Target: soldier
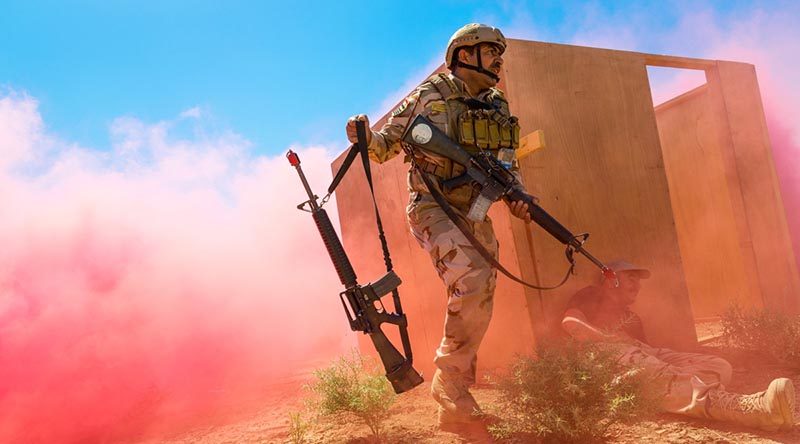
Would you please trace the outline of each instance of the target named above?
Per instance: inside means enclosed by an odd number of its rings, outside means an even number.
[[[370,158],[380,164],[405,151],[407,161],[411,162],[408,177],[410,198],[406,216],[412,233],[423,248],[429,253],[434,266],[446,286],[448,297],[443,339],[436,352],[435,362],[437,369],[432,379],[431,394],[439,404],[438,415],[439,427],[481,421],[481,410],[468,389],[475,382],[477,353],[491,318],[497,271],[484,259],[436,202],[420,176],[425,174],[439,190],[454,211],[468,223],[474,235],[496,259],[499,249],[489,217],[480,222],[467,221],[465,216],[477,192],[470,184],[446,190],[440,186],[442,181],[462,175],[464,168],[451,160],[401,144],[401,137],[412,118],[418,114],[426,116],[440,129],[470,153],[486,149],[506,163],[519,179],[514,151],[519,145],[519,126],[516,118],[511,115],[504,94],[496,87],[501,71],[506,41],[499,29],[480,24],[469,24],[456,31],[448,43],[445,62],[450,72],[434,75],[417,87],[392,113],[387,123],[377,132],[367,131]],[[519,200],[509,204],[512,214],[529,222],[528,205]],[[369,121],[365,115],[350,117],[346,129],[350,142],[357,142],[355,120]]]
[[[749,395],[726,392],[724,386],[730,382],[733,369],[727,361],[719,357],[695,353],[686,353],[648,346],[641,319],[628,308],[635,301],[640,289],[640,280],[651,277],[648,270],[623,261],[617,261],[607,264],[617,275],[617,279],[602,278],[601,286],[586,287],[574,295],[562,319],[562,327],[573,337],[579,340],[602,342],[617,352],[621,361],[633,367],[641,368],[663,393],[662,407],[665,411],[697,417],[729,421],[769,431],[792,428],[795,393],[791,380],[784,378],[774,379],[765,391]]]

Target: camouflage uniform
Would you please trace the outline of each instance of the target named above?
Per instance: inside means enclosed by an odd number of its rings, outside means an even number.
[[[705,407],[703,395],[710,389],[730,384],[733,367],[724,359],[716,356],[694,353],[679,352],[664,348],[655,348],[643,343],[636,343],[635,345],[623,344],[609,344],[610,347],[617,351],[621,362],[632,367],[641,368],[648,376],[653,388],[662,394],[662,408],[669,412],[700,416]]]
[[[603,276],[602,286],[589,286],[575,294],[572,298],[561,322],[565,330],[580,339],[599,340],[616,353],[621,363],[644,372],[653,389],[660,393],[662,402],[661,406],[665,411],[697,417],[726,421],[770,431],[792,429],[794,422],[795,389],[789,378],[775,378],[764,391],[747,395],[725,391],[725,386],[730,382],[732,369],[728,361],[718,357],[696,353],[684,353],[662,348],[655,348],[647,344],[641,319],[628,308],[639,292],[639,280],[650,278],[650,271],[624,261],[613,261],[606,265],[617,274],[616,282]]]
[[[423,248],[429,253],[434,266],[447,289],[448,299],[443,338],[436,354],[435,362],[439,369],[453,379],[458,379],[468,386],[474,383],[477,351],[491,318],[496,278],[496,272],[470,243],[434,200],[419,174],[428,174],[434,183],[463,174],[464,168],[448,159],[418,150],[406,153],[406,161],[412,161],[418,168],[410,168],[408,178],[410,200],[407,209],[407,219],[412,233]],[[400,140],[411,118],[419,114],[425,116],[452,139],[460,142],[467,151],[474,152],[481,148],[463,142],[458,130],[470,108],[461,100],[469,98],[463,82],[450,74],[437,74],[427,80],[402,102],[379,132],[374,132],[369,148],[371,159],[384,163],[404,150]],[[467,221],[465,215],[476,192],[471,185],[465,185],[442,193],[457,214],[465,220],[475,236],[496,259],[498,254],[498,244],[489,218],[477,223]],[[475,97],[485,103],[492,104],[499,121],[505,119],[514,125],[503,129],[506,142],[494,143],[484,148],[495,151],[500,147],[517,148],[519,129],[514,118],[510,116],[507,102],[499,89],[492,88]],[[515,159],[511,171],[516,171]]]
[[[784,378],[775,379],[765,391],[747,395],[727,392],[725,387],[730,381],[732,373],[731,365],[723,358],[703,354],[679,352],[663,348],[655,348],[643,343],[608,345],[619,352],[621,362],[632,367],[641,368],[648,376],[653,389],[661,392],[661,406],[664,411],[700,418],[727,421],[768,431],[790,430],[794,423],[795,392],[791,380]]]
[[[570,301],[569,308],[579,310],[592,326],[621,338],[620,342],[605,345],[615,351],[621,362],[631,367],[641,368],[647,374],[655,389],[663,394],[663,410],[675,413],[688,413],[698,406],[698,393],[704,393],[708,387],[729,384],[732,373],[732,366],[722,358],[705,354],[678,352],[665,348],[655,348],[647,344],[641,319],[626,306],[603,304],[605,298],[604,289],[598,286],[589,286],[576,293]],[[609,265],[614,269],[616,262]]]

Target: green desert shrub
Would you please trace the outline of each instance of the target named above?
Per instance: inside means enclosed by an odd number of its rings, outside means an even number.
[[[756,352],[770,357],[780,362],[800,369],[800,316],[788,314],[772,310],[759,309],[745,310],[738,306],[732,306],[725,312],[721,318],[724,340],[729,346],[750,352]]]
[[[382,440],[384,432],[383,427],[388,414],[388,410],[395,401],[396,395],[384,375],[382,370],[371,359],[366,359],[356,352],[349,357],[342,357],[330,366],[314,372],[315,380],[308,388],[316,396],[312,403],[322,415],[352,415],[364,422],[369,428],[376,439]]]
[[[307,434],[311,424],[306,420],[300,412],[289,412],[289,439],[291,444],[304,444],[307,440]]]
[[[501,421],[489,429],[495,437],[527,442],[537,437],[547,442],[591,442],[602,441],[611,425],[654,413],[659,408],[655,395],[646,390],[644,373],[637,369],[627,368],[618,363],[614,352],[598,344],[584,344],[569,340],[550,344],[540,347],[536,357],[519,357],[512,366],[510,373],[499,379]]]

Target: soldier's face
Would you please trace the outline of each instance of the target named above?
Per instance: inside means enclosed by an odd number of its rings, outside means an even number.
[[[503,62],[502,53],[502,49],[500,46],[492,44],[485,44],[480,46],[481,54],[481,60],[484,68],[499,76]]]
[[[623,305],[630,305],[634,303],[641,288],[640,277],[636,272],[626,271],[616,272],[619,280],[619,286],[613,288],[612,292],[617,303]]]
[[[499,76],[503,64],[502,49],[499,45],[491,44],[481,44],[479,47],[481,63],[482,67]],[[481,83],[481,89],[495,86],[497,82],[488,76],[484,75],[475,76],[475,81]],[[465,53],[467,57],[466,63],[477,66],[478,64],[478,52],[474,50],[473,54]]]

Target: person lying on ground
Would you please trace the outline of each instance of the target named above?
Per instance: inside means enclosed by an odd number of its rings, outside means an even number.
[[[615,261],[607,265],[617,274],[616,280],[602,277],[599,285],[586,287],[575,294],[570,301],[562,319],[562,328],[573,338],[582,341],[600,342],[616,352],[620,361],[627,366],[643,369],[653,389],[663,393],[662,410],[699,418],[708,418],[771,431],[792,429],[794,423],[795,391],[791,380],[784,378],[773,379],[765,391],[747,395],[729,392],[724,388],[731,381],[732,367],[725,359],[711,355],[681,352],[649,345],[645,335],[642,320],[629,307],[635,302],[641,287],[641,281],[649,278],[651,274],[649,270],[624,261]]]

